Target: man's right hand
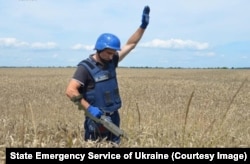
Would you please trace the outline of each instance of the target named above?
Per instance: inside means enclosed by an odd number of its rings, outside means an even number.
[[[102,114],[103,116],[103,112],[97,107],[92,106],[90,105],[87,109],[90,114],[95,117],[99,119],[101,116]]]

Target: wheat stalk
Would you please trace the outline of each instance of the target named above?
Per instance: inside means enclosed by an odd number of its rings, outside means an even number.
[[[226,111],[223,116],[222,119],[221,127],[223,125],[226,119],[226,117],[230,109],[231,105],[232,105],[235,98],[237,96],[241,89],[244,85],[247,80],[246,78],[241,84],[240,86],[233,96],[226,109]]]
[[[136,103],[136,108],[138,115],[139,125],[139,129],[141,129],[141,125],[140,127],[141,123],[140,125],[141,119],[141,117],[139,107],[137,101]]]
[[[222,117],[222,122],[219,127],[219,131],[221,130],[222,126],[224,123],[226,119],[226,117],[228,114],[232,104],[233,104],[233,102],[236,96],[237,96],[241,89],[244,85],[246,83],[247,79],[245,79],[241,84],[240,86],[235,93],[229,103],[226,109],[226,111]],[[213,129],[216,121],[216,118],[215,118],[204,132],[202,135],[201,140],[204,138],[205,134],[207,134],[210,130],[210,133]]]
[[[183,146],[184,148],[185,140],[184,142],[185,138],[186,131],[187,121],[188,115],[190,107],[191,102],[194,94],[194,91],[192,91],[192,92],[189,99],[187,106],[187,107],[185,115],[185,120],[183,130],[183,134],[182,138],[183,142]]]
[[[32,123],[34,131],[34,137],[33,146],[36,147],[37,145],[37,133],[35,120],[34,115],[33,109],[30,103],[29,104],[29,105],[31,113]]]

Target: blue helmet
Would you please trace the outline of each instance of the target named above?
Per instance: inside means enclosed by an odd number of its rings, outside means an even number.
[[[98,50],[102,50],[106,48],[108,48],[116,50],[121,50],[120,47],[120,41],[118,37],[110,33],[104,33],[99,36],[95,45],[95,48],[93,49]]]

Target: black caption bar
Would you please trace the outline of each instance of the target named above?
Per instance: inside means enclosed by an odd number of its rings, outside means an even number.
[[[96,163],[96,160],[103,160],[111,162],[112,161],[117,162],[117,160],[131,161],[155,161],[158,163],[175,163],[192,162],[196,161],[204,163],[217,163],[221,162],[232,163],[248,163],[250,162],[249,158],[250,148],[6,148],[6,164],[15,164],[23,162],[28,163],[50,162],[57,163]]]

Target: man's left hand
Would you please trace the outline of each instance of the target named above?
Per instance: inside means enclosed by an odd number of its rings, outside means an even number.
[[[142,24],[140,26],[141,28],[146,29],[149,23],[149,19],[150,7],[149,6],[145,6],[143,11],[142,18]]]

